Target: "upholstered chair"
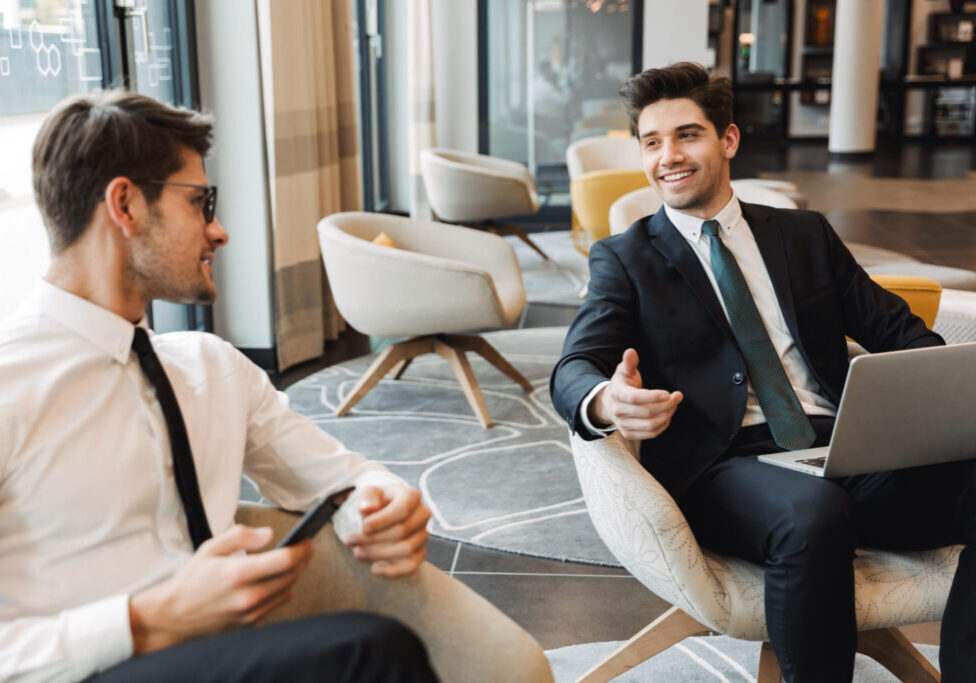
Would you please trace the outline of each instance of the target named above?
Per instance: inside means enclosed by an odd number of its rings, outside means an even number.
[[[514,250],[504,239],[490,233],[447,224],[373,213],[347,212],[328,216],[318,223],[319,242],[330,286],[340,314],[356,329],[371,336],[408,338],[385,348],[342,401],[335,415],[344,415],[392,370],[394,380],[400,377],[414,357],[431,352],[439,354],[450,364],[474,413],[485,428],[493,425],[465,352],[475,352],[529,392],[533,386],[480,335],[461,332],[509,326],[518,319],[525,305],[525,294]],[[383,232],[394,246],[385,246],[371,242]]]
[[[496,681],[522,681],[534,683],[552,683],[552,674],[541,648],[529,634],[476,593],[426,562],[413,574],[393,580],[373,576],[368,563],[359,562],[339,539],[331,522],[312,539],[315,549],[311,562],[296,583],[290,600],[269,613],[264,623],[347,610],[363,610],[395,618],[413,630],[424,642],[432,666],[441,680],[462,683],[492,683]],[[267,506],[241,503],[235,521],[251,526],[270,526],[276,539],[282,538],[300,516]],[[341,508],[335,519],[336,527],[347,533],[355,527],[357,513]]]
[[[421,171],[431,208],[439,220],[497,233],[515,235],[538,253],[544,260],[549,258],[519,225],[499,220],[512,216],[536,214],[541,206],[534,178],[527,167],[519,163],[490,156],[445,149],[432,148],[421,151],[420,158]]]
[[[647,181],[643,171],[638,143],[632,136],[620,137],[604,135],[598,135],[577,140],[566,149],[567,169],[570,177],[571,215],[571,235],[575,249],[586,256],[592,243],[611,234],[608,219],[609,207],[620,197],[639,188],[647,187]]]

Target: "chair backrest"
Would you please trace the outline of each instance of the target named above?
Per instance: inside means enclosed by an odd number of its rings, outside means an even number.
[[[612,205],[622,196],[647,185],[647,179],[642,170],[618,170],[607,169],[588,172],[570,181],[570,192],[573,211],[581,227],[589,236],[591,242],[610,236],[609,212]]]
[[[752,183],[747,179],[743,181],[738,180],[730,182],[736,195],[741,201],[769,206],[777,208],[796,209],[797,205],[795,201],[783,192],[771,189],[760,184]]]
[[[615,137],[600,135],[578,140],[569,145],[566,151],[567,168],[571,179],[578,177],[588,172],[607,169],[638,170],[642,168],[639,146],[634,137]]]
[[[885,275],[878,274],[869,276],[881,286],[904,299],[913,313],[921,318],[929,329],[933,328],[938,313],[942,290],[941,285],[935,281],[920,277],[895,275]]]
[[[420,151],[421,171],[431,207],[440,218],[449,222],[472,223],[514,215],[535,213],[540,206],[534,180],[530,172],[523,164],[490,156],[443,149],[432,148]]]
[[[654,188],[648,186],[622,196],[614,202],[609,211],[609,234],[618,234],[623,232],[638,219],[653,214],[660,208],[662,201]],[[781,208],[796,209],[797,205],[790,197],[780,192],[747,181],[732,181],[734,192],[742,201]]]
[[[658,211],[662,204],[662,200],[654,188],[649,185],[620,196],[611,206],[608,213],[609,228],[610,234],[619,234],[625,231],[636,221],[645,216],[651,215]]]
[[[318,224],[319,243],[331,290],[340,313],[357,330],[375,336],[400,336],[487,328],[511,324],[524,307],[525,294],[514,250],[506,240],[488,232],[435,222],[367,212],[344,212],[325,217]],[[370,241],[382,232],[389,236],[396,248],[378,245]]]

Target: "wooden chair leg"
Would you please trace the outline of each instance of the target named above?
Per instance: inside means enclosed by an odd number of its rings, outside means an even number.
[[[604,683],[623,673],[687,637],[709,631],[709,629],[677,607],[673,607],[635,635],[606,658],[581,676],[576,683]]]
[[[858,651],[872,658],[882,665],[903,683],[933,683],[942,680],[938,671],[897,628],[863,631],[858,634]]]
[[[393,367],[404,361],[408,361],[414,357],[433,351],[434,347],[433,337],[422,337],[389,346],[383,350],[357,382],[336,410],[335,415],[340,416],[346,415]]]
[[[408,358],[402,360],[393,367],[390,373],[391,379],[396,380],[400,379],[400,378],[411,363],[413,359],[412,358]]]
[[[763,642],[761,648],[756,683],[781,683],[782,677],[781,669],[776,656],[769,642]]]
[[[519,238],[535,251],[545,260],[550,260],[548,257],[535,242],[533,242],[524,229],[515,224],[509,223],[498,223],[492,222],[488,224],[489,229],[496,233],[503,234],[513,235]]]
[[[434,339],[434,351],[447,360],[459,381],[470,406],[483,427],[488,428],[492,426],[492,422],[479,387],[463,351],[459,351],[440,339]]]
[[[444,335],[443,338],[446,343],[455,348],[476,353],[480,355],[488,362],[527,391],[532,391],[533,387],[529,381],[502,356],[487,340],[477,335]]]

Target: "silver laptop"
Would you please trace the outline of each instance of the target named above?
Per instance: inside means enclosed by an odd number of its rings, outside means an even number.
[[[761,461],[824,477],[838,477],[967,459],[976,457],[976,345],[970,343],[857,356],[851,363],[829,446],[758,456]]]

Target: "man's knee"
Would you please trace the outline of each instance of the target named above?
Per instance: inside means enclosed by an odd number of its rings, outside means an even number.
[[[773,551],[807,554],[829,552],[853,553],[856,543],[856,530],[853,517],[855,511],[849,494],[840,487],[826,481],[820,481],[797,495],[791,497],[779,521],[774,527],[770,541]]]

